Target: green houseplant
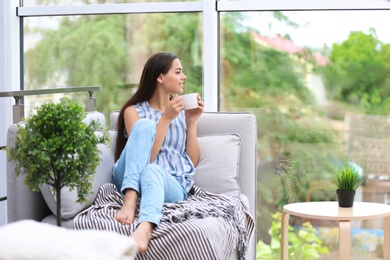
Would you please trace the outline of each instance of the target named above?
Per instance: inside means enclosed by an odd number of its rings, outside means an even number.
[[[365,177],[361,175],[359,171],[352,165],[347,163],[339,167],[335,168],[332,173],[337,189],[336,191],[338,199],[339,205],[341,207],[352,207],[356,190],[359,186],[363,184]]]
[[[323,243],[319,237],[318,232],[308,221],[299,226],[294,226],[296,227],[289,226],[288,238],[289,248],[289,259],[300,259],[304,260],[309,259],[319,259],[321,254],[328,254],[329,250]],[[281,250],[281,221],[282,215],[279,211],[271,215],[273,220],[270,228],[268,232],[270,236],[271,240],[268,245],[261,240],[258,241],[256,247],[256,260],[268,260],[280,258]]]
[[[47,103],[37,108],[36,113],[26,119],[25,124],[18,124],[18,134],[15,140],[15,146],[7,150],[9,156],[9,160],[16,161],[15,171],[18,177],[21,173],[25,176],[25,184],[32,191],[39,191],[42,184],[47,184],[54,190],[56,198],[57,225],[62,226],[61,205],[61,191],[62,187],[67,186],[71,190],[77,188],[77,202],[85,202],[92,187],[92,179],[100,160],[97,144],[106,141],[105,135],[98,135],[99,126],[97,122],[93,121],[88,125],[83,122],[85,115],[83,108],[74,101],[67,98],[63,98],[57,103]]]

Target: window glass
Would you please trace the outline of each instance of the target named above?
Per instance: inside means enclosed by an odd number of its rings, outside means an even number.
[[[368,178],[367,185],[390,177],[389,151],[390,147],[389,123],[390,101],[389,97],[390,77],[390,36],[386,25],[390,22],[389,11],[291,11],[287,12],[260,12],[224,13],[221,17],[221,75],[220,98],[222,111],[252,111],[258,118],[258,159],[257,238],[269,246],[272,239],[277,239],[280,226],[280,215],[272,215],[280,211],[286,203],[310,200],[336,200],[336,189],[332,181],[331,171],[347,162]],[[331,251],[337,251],[337,236],[332,237],[330,229],[320,229],[318,235],[323,244]],[[387,194],[376,194],[362,193],[359,189],[354,200],[373,201],[387,204]],[[366,250],[357,245],[352,251],[365,253],[372,258],[375,254],[375,245]],[[355,245],[364,244],[368,237],[361,233],[353,237]],[[378,222],[359,223],[359,228],[377,228]],[[271,252],[264,246],[257,249],[257,254]],[[302,219],[292,220],[292,225],[302,226]],[[311,192],[309,185],[321,186]],[[323,227],[328,223],[316,222],[316,226]],[[296,259],[306,259],[296,251]],[[276,259],[280,256],[276,253],[267,259]],[[376,234],[379,242],[381,236]]]
[[[201,36],[199,24],[202,20],[200,15],[196,13],[189,14],[152,14],[92,16],[52,17],[33,17],[25,19],[24,52],[25,64],[24,83],[25,89],[39,89],[69,86],[101,86],[101,90],[96,93],[98,111],[108,114],[112,111],[120,108],[137,86],[144,65],[148,57],[155,52],[162,51],[168,51],[177,54],[182,62],[183,70],[187,77],[185,89],[185,93],[197,92],[202,93],[202,73]],[[26,97],[26,112],[31,108],[41,103],[41,99],[50,100],[51,96],[41,96],[39,100],[37,97]],[[84,104],[88,97],[88,93],[82,94],[78,93],[73,96]]]
[[[197,0],[24,0],[21,2],[23,2],[22,6],[26,7],[43,6],[49,6],[54,5],[58,6],[73,5],[97,4],[110,4],[131,3],[139,3],[160,2],[193,2]]]

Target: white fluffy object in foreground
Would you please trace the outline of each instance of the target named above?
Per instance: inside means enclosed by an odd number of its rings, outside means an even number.
[[[23,220],[0,227],[0,259],[38,259],[45,260],[54,259],[58,260],[65,259],[70,259],[119,260],[133,260],[136,253],[136,243],[132,238],[108,231],[86,230],[73,230],[42,223],[31,220]]]

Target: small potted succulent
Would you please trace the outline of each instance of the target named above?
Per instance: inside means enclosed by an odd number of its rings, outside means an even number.
[[[339,206],[340,207],[353,207],[354,198],[357,188],[365,182],[365,178],[356,167],[348,163],[347,163],[340,167],[336,167],[333,171],[332,174],[336,184],[337,190],[336,190]]]

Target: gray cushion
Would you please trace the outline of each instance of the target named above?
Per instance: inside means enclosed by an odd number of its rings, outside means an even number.
[[[103,144],[98,144],[98,148],[100,152],[99,156],[101,160],[100,163],[96,169],[96,172],[93,179],[93,183],[91,193],[87,197],[89,202],[80,203],[76,202],[77,200],[77,189],[70,191],[68,187],[63,187],[61,191],[61,213],[63,219],[71,219],[78,213],[85,208],[91,205],[95,199],[97,195],[99,188],[104,184],[111,181],[112,175],[112,170],[114,163],[114,159],[110,149],[107,145]],[[54,215],[56,215],[56,208],[57,210],[56,201],[56,196],[49,185],[45,184],[40,189],[43,196],[48,206]]]
[[[225,134],[221,135],[207,135],[198,137],[198,142],[200,149],[200,157],[199,162],[196,168],[196,172],[194,176],[195,184],[205,190],[211,192],[219,194],[240,194],[240,189],[238,179],[239,170],[240,148],[241,140],[239,136],[235,134]]]

